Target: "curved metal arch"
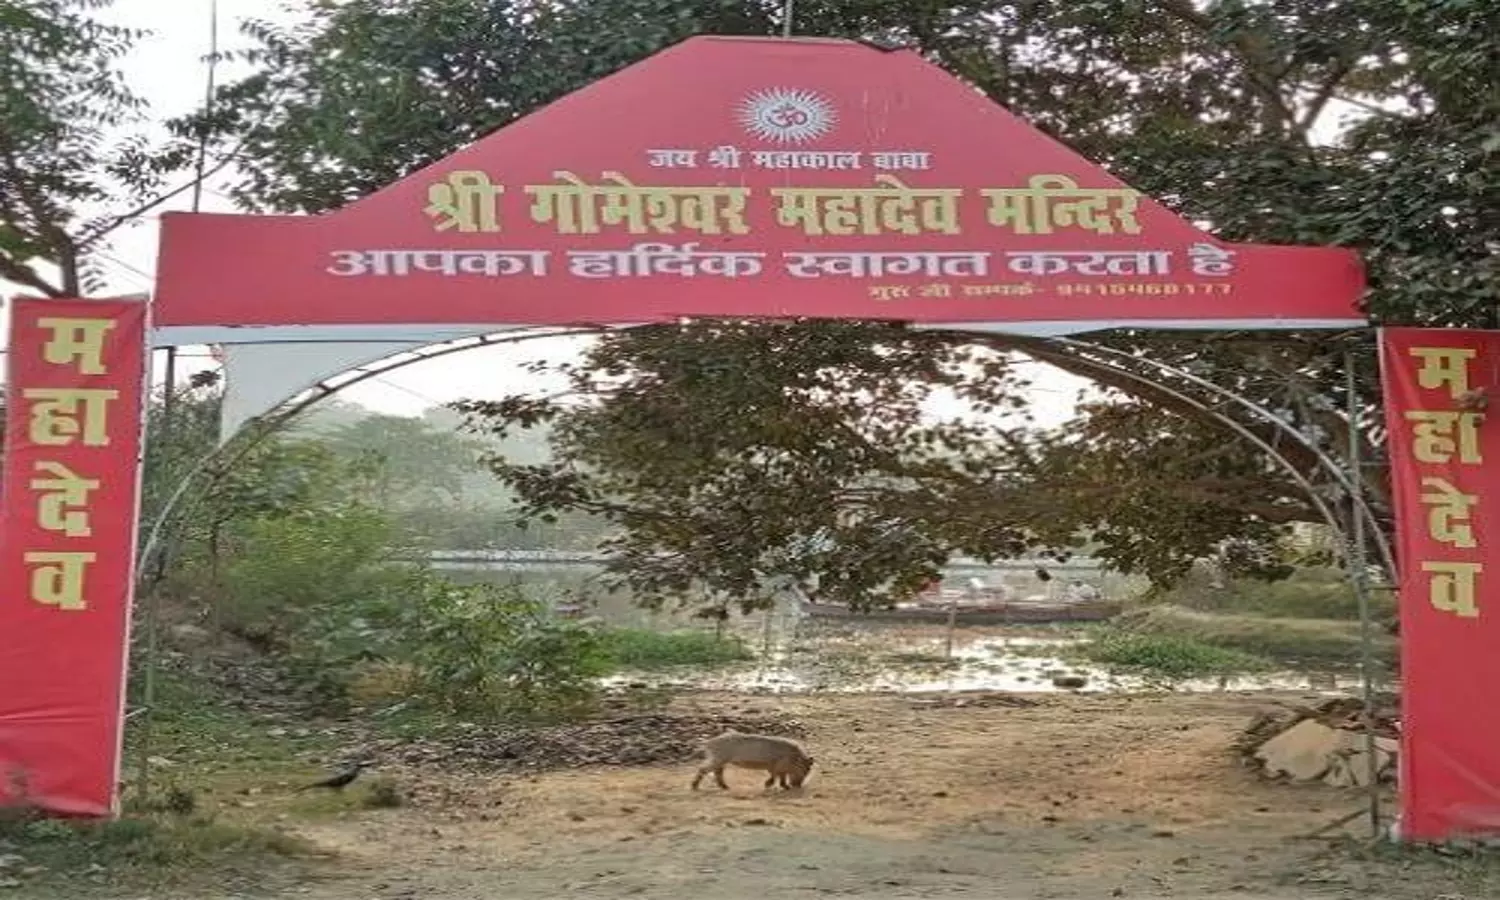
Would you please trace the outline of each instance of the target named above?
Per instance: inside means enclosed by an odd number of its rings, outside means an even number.
[[[344,389],[417,363],[481,347],[506,345],[547,338],[577,336],[601,333],[609,329],[600,326],[542,331],[531,329],[465,337],[400,352],[354,368],[322,380],[290,397],[271,411],[246,421],[189,469],[157,514],[138,559],[136,575],[139,579],[148,562],[157,551],[166,524],[177,510],[195,479],[216,463],[232,465],[310,406]]]
[[[183,477],[157,515],[137,561],[137,580],[158,549],[166,524],[178,510],[194,481],[218,461],[230,466],[315,403],[343,389],[415,363],[479,347],[518,343],[550,337],[579,336],[627,329],[636,326],[595,326],[547,331],[528,330],[462,338],[402,352],[321,381],[292,397],[274,410],[244,423],[198,462]],[[1289,476],[1303,489],[1327,524],[1347,542],[1344,526],[1302,472],[1276,448],[1236,420],[1170,386],[1140,374],[1091,359],[1089,363],[1159,391],[1199,411],[1244,438],[1285,469]],[[1348,490],[1351,486],[1345,474],[1330,458],[1287,423],[1240,395],[1172,366],[1147,359],[1147,363],[1162,371],[1182,378],[1245,407],[1312,451],[1327,470]],[[154,664],[147,668],[140,709],[143,727],[149,729],[155,698]],[[1362,496],[1355,497],[1359,510],[1370,519],[1389,573],[1395,572],[1382,533]],[[154,660],[157,641],[156,603],[148,602],[146,617],[147,656]],[[1110,347],[1064,338],[1054,338],[1050,343],[1142,360]],[[139,788],[144,796],[149,785],[149,738],[144,738],[140,764]]]
[[[273,411],[246,422],[194,466],[176,488],[153,523],[138,563],[138,576],[157,549],[165,525],[195,479],[241,436],[248,438],[226,462],[232,464],[307,408],[343,389],[420,362],[479,347],[508,344],[544,338],[595,334],[632,327],[596,327],[500,333],[461,338],[394,354],[325,379],[291,397]],[[1318,445],[1269,410],[1238,393],[1175,366],[1098,343],[1062,337],[1046,340],[1057,346],[1129,359],[1133,363],[1143,363],[1239,405],[1312,453],[1321,468],[1336,481],[1373,534],[1388,578],[1395,578],[1394,557],[1383,530],[1362,493],[1355,491],[1347,472]],[[1338,535],[1347,539],[1347,528],[1331,511],[1318,495],[1316,487],[1286,457],[1235,420],[1157,380],[1093,358],[1088,363],[1170,395],[1244,437],[1289,473]]]
[[[1197,399],[1183,393],[1168,385],[1131,371],[1095,361],[1090,361],[1110,372],[1163,393],[1203,413],[1214,421],[1228,428],[1255,446],[1280,465],[1301,489],[1305,492],[1319,514],[1338,535],[1344,537],[1345,529],[1339,519],[1318,494],[1316,488],[1292,461],[1280,453],[1275,447],[1241,423]]]
[[[1093,342],[1067,338],[1051,338],[1048,342],[1059,346],[1127,358],[1134,363],[1141,363],[1183,380],[1236,404],[1298,443],[1315,457],[1321,469],[1333,478],[1349,499],[1357,515],[1365,522],[1374,539],[1388,583],[1394,583],[1397,571],[1393,553],[1385,532],[1361,491],[1356,490],[1353,482],[1343,466],[1308,437],[1271,411],[1238,393],[1180,368],[1148,357],[1139,357],[1122,350]],[[1119,374],[1132,375],[1128,371],[1096,360],[1089,361]],[[1165,389],[1164,385],[1151,379],[1137,378],[1140,382],[1157,389]],[[1347,525],[1335,525],[1336,532],[1347,541],[1349,537]],[[1303,487],[1316,497],[1309,482]],[[1220,414],[1220,421],[1232,421]],[[1299,479],[1300,486],[1306,479]],[[1277,454],[1276,459],[1285,461]]]

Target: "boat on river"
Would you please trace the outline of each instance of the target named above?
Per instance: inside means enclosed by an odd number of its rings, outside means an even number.
[[[1012,599],[998,596],[929,597],[891,607],[857,611],[843,605],[807,601],[802,604],[803,613],[814,618],[856,621],[945,624],[951,620],[957,625],[1029,624],[1106,621],[1123,612],[1123,603],[1096,597],[1087,599],[1034,597]]]

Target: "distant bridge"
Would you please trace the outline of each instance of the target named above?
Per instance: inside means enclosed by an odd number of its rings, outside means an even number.
[[[427,552],[413,551],[397,555],[400,560],[426,563],[439,570],[500,571],[551,571],[573,569],[601,569],[610,558],[608,554],[591,551],[541,550],[452,550]],[[947,575],[1030,573],[1039,568],[1046,570],[1059,579],[1078,578],[1096,578],[1105,573],[1106,567],[1102,562],[1088,558],[1076,558],[1064,563],[1040,559],[1005,560],[989,563],[976,559],[957,557],[944,568]]]

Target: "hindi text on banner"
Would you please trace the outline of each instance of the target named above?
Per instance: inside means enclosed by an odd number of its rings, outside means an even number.
[[[879,151],[871,154],[873,166],[877,169],[892,171],[911,170],[929,170],[932,165],[932,156],[931,152],[913,151]]]
[[[1188,254],[1192,274],[1209,277],[1221,277],[1233,275],[1233,258],[1237,253],[1206,243],[1195,243],[1189,247]]]
[[[726,252],[698,251],[700,244],[691,242],[678,246],[668,244],[642,243],[625,250],[568,251],[570,275],[585,278],[639,277],[658,275],[671,275],[683,277],[705,276],[727,278],[751,277],[762,273],[764,252]]]
[[[434,230],[441,232],[455,230],[461,233],[492,233],[501,231],[499,200],[505,187],[492,183],[488,175],[481,171],[453,171],[442,180],[429,185],[427,195],[428,203],[423,212],[433,221]]]
[[[552,223],[559,234],[596,234],[610,226],[622,226],[628,234],[674,234],[681,230],[709,235],[750,233],[744,217],[750,188],[721,186],[637,186],[619,172],[603,172],[604,184],[590,185],[571,172],[559,171],[553,174],[562,184],[525,186],[524,191],[532,197],[531,220],[539,224]]]
[[[1429,574],[1429,602],[1433,608],[1463,618],[1478,618],[1480,614],[1477,598],[1477,582],[1483,571],[1482,564],[1474,562],[1424,561],[1420,564],[1422,571]]]
[[[1405,413],[1405,419],[1413,424],[1413,454],[1418,461],[1431,464],[1445,464],[1456,458],[1461,464],[1470,465],[1482,462],[1477,428],[1482,415],[1474,412],[1412,410]]]
[[[966,277],[985,277],[988,273],[989,252],[894,252],[862,253],[832,252],[783,253],[786,271],[796,278],[817,278],[827,276],[861,278],[891,276]]]
[[[446,276],[473,275],[487,277],[507,277],[525,274],[536,277],[546,276],[549,251],[531,250],[387,250],[339,250],[331,253],[335,263],[326,270],[331,274],[346,277],[369,275],[379,277],[406,277],[418,271]]]
[[[1446,387],[1451,399],[1457,399],[1469,392],[1469,362],[1476,357],[1477,351],[1465,348],[1445,347],[1412,347],[1408,353],[1418,360],[1417,380],[1422,389],[1435,390]]]
[[[860,169],[862,165],[863,153],[852,151],[805,151],[757,150],[751,152],[752,163],[758,168],[779,170],[798,169],[823,170],[845,170]]]
[[[771,188],[771,195],[777,199],[777,221],[781,226],[801,229],[806,235],[876,235],[890,233],[914,235],[928,233],[957,234],[961,231],[957,203],[963,192],[956,188],[911,188],[890,174],[875,175],[876,187]]]
[[[61,463],[53,461],[37,461],[33,470],[42,477],[35,477],[29,481],[29,487],[40,494],[38,499],[37,524],[44,530],[61,533],[70,538],[89,537],[93,534],[88,507],[90,494],[101,486],[100,480],[81,477]]]
[[[962,295],[969,297],[1001,295],[1002,296],[1029,296],[1037,292],[1037,288],[1032,282],[1019,282],[1015,283],[987,284],[977,285],[970,284],[962,286]]]
[[[76,365],[76,370],[81,374],[93,376],[107,374],[104,358],[106,337],[116,324],[112,319],[83,318],[41,317],[37,321],[38,327],[49,332],[51,336],[43,343],[43,359],[51,365]]]
[[[1102,234],[1138,234],[1142,231],[1135,214],[1139,200],[1139,192],[1124,188],[1080,188],[1075,180],[1063,175],[1041,174],[1030,177],[1027,188],[987,188],[980,192],[989,202],[988,220],[992,226],[1009,228],[1018,234],[1049,234],[1058,229],[1076,228]]]
[[[108,404],[120,397],[120,391],[112,389],[84,388],[22,388],[22,399],[32,401],[28,436],[34,443],[50,446],[65,446],[74,443],[74,438],[80,438],[83,445],[93,447],[109,446],[110,440],[108,429]]]
[[[88,568],[98,560],[98,554],[91,551],[68,552],[56,551],[29,551],[24,554],[24,562],[31,569],[30,597],[34,602],[68,611],[80,611],[87,608],[86,580]]]
[[[1047,276],[1067,273],[1102,276],[1141,275],[1159,275],[1170,274],[1171,251],[1147,251],[1009,251],[1005,253],[1009,271],[1019,274],[1038,276]]]
[[[649,165],[655,168],[696,168],[698,164],[697,159],[698,151],[689,149],[652,149],[646,151]]]
[[[1470,523],[1471,510],[1478,502],[1478,496],[1462,493],[1448,481],[1439,477],[1430,476],[1421,478],[1421,485],[1428,490],[1420,496],[1422,504],[1428,506],[1428,534],[1434,541],[1463,549],[1472,549],[1477,546]]]

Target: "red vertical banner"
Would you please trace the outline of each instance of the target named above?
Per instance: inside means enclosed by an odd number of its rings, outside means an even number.
[[[25,804],[64,815],[107,816],[117,811],[128,631],[134,580],[146,367],[147,310],[140,300],[46,300],[22,298],[11,302],[3,471],[3,511],[0,515],[0,804]]]
[[[1500,537],[1500,407],[1486,411],[1500,383],[1500,331],[1397,328],[1381,332],[1381,361],[1396,528],[1402,649],[1401,836],[1420,842],[1500,834],[1500,717],[1493,714],[1496,692],[1500,687],[1500,563],[1494,554]]]

